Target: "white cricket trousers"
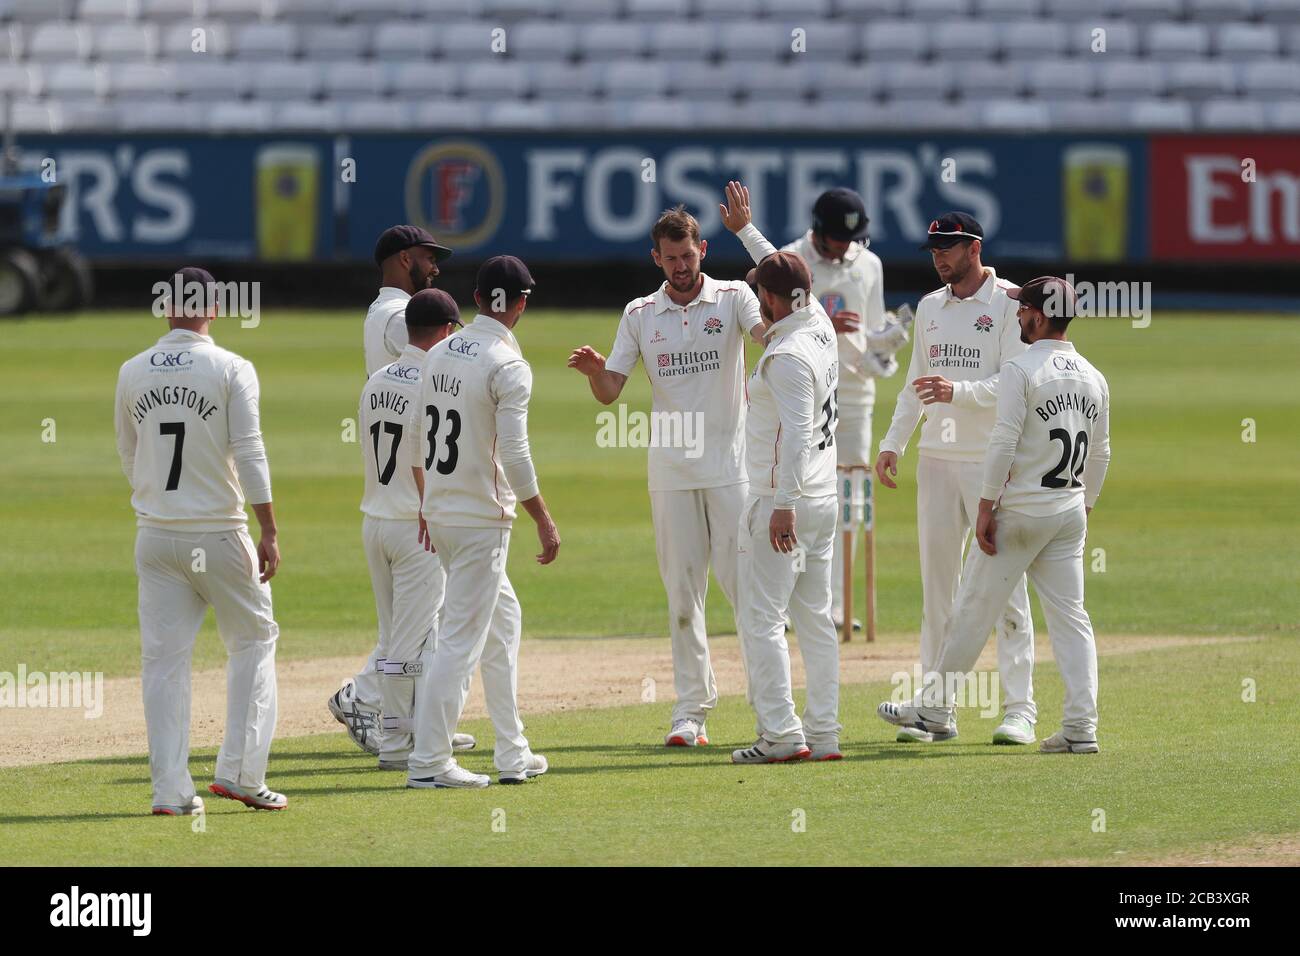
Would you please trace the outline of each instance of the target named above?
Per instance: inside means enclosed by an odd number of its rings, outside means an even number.
[[[408,763],[409,777],[425,777],[443,773],[453,765],[452,738],[467,699],[474,670],[481,663],[485,702],[495,733],[495,765],[500,772],[523,771],[532,757],[517,707],[517,666],[521,627],[521,608],[505,571],[510,535],[510,529],[441,527],[428,528],[446,575],[446,593],[439,631],[432,647],[425,647],[426,665],[417,690],[414,749]]]
[[[676,699],[671,720],[694,719],[702,722],[717,703],[717,690],[708,647],[705,610],[709,566],[732,607],[736,609],[737,534],[747,491],[747,483],[705,489],[649,492],[659,568],[667,596]]]
[[[978,514],[982,485],[983,463],[951,461],[921,454],[917,466],[917,516],[923,599],[920,664],[923,675],[936,672],[951,621],[960,579],[963,551]],[[1033,626],[1024,574],[1010,588],[1004,611],[989,622],[996,627],[998,664],[1005,712],[1022,714],[1031,722],[1036,722],[1036,708],[1031,690],[1034,657]],[[979,548],[971,541],[971,553]]]
[[[380,759],[399,761],[408,758],[413,745],[414,707],[417,679],[423,668],[422,653],[426,645],[436,640],[436,619],[444,598],[445,578],[438,555],[429,551],[419,542],[417,521],[386,519],[366,515],[362,523],[363,540],[375,598],[379,632],[377,656],[381,663],[379,678],[383,731],[380,738]]]
[[[775,499],[750,495],[739,531],[740,642],[748,680],[748,696],[756,714],[758,734],[770,742],[799,743],[810,737],[838,735],[839,643],[830,612],[831,551],[837,524],[837,495],[796,501],[795,534],[798,550],[789,554],[775,551],[770,542],[769,525]],[[802,723],[795,712],[790,669],[790,658],[784,623],[787,612],[797,636],[806,671],[806,703]]]
[[[1097,726],[1097,668],[1094,636],[1090,619],[1084,607],[1083,557],[1087,525],[1085,507],[1080,500],[1076,507],[1056,515],[1035,517],[1004,509],[997,511],[994,542],[997,553],[990,557],[973,544],[966,561],[952,621],[936,671],[952,686],[946,675],[966,674],[973,668],[1006,601],[1027,572],[1040,599],[1054,653],[1064,685],[1063,729],[1071,739],[1094,740]],[[926,688],[926,704],[937,704],[940,690],[938,685]]]
[[[191,697],[191,663],[193,646],[209,605],[213,607],[220,636],[228,651],[226,730],[215,766],[215,776],[256,791],[263,786],[277,714],[275,651],[279,630],[272,614],[271,588],[258,580],[258,563],[253,543],[245,528],[220,532],[188,533],[139,527],[134,551],[138,577],[138,606],[142,644],[142,689],[149,747],[154,805],[186,805],[196,793],[188,768]]]
[[[860,406],[840,406],[835,438],[837,453],[837,478],[841,483],[851,468],[862,468],[864,473],[855,476],[858,482],[868,477],[873,459],[871,455],[872,417],[873,405]],[[844,556],[843,533],[846,529],[843,508],[839,508],[837,529],[834,538],[831,577],[832,599],[832,617],[838,620],[843,619],[843,578]],[[855,515],[852,524],[851,553],[856,556],[860,538],[859,522]]]

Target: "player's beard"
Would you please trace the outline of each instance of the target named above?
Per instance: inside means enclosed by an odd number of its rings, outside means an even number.
[[[970,274],[972,266],[969,261],[963,259],[958,263],[950,267],[949,275],[945,281],[948,285],[953,286],[961,284]],[[941,280],[944,277],[940,275]]]
[[[676,274],[671,275],[668,280],[671,287],[678,293],[685,294],[693,291],[699,281],[701,272],[694,271],[689,274],[689,278],[683,282],[678,278]]]
[[[432,269],[422,274],[420,263],[412,263],[409,271],[409,275],[413,289],[418,292],[432,287],[432,282],[433,274]]]

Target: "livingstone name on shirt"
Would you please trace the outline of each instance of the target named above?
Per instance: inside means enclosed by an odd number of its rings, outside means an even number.
[[[597,431],[596,442],[600,448],[683,448],[687,459],[701,458],[704,429],[704,416],[703,412],[657,411],[629,411],[627,405],[620,403],[617,414],[607,409],[596,414]]]
[[[143,421],[148,412],[158,407],[177,405],[195,410],[202,420],[207,421],[217,411],[217,403],[186,386],[163,386],[158,388],[152,388],[140,394],[131,407],[132,415],[137,425]]]
[[[657,358],[657,366],[659,377],[664,377],[718,370],[722,367],[719,350],[710,350],[702,352],[693,351],[672,353],[660,353]]]

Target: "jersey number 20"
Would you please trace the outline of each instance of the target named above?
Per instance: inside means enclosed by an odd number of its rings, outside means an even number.
[[[1051,440],[1060,441],[1063,447],[1062,456],[1056,467],[1041,478],[1041,485],[1045,488],[1056,489],[1068,487],[1076,488],[1083,486],[1079,479],[1084,467],[1088,450],[1088,437],[1086,432],[1079,430],[1072,443],[1070,434],[1066,429],[1054,428],[1048,433]],[[1061,477],[1068,467],[1071,477],[1068,479]]]

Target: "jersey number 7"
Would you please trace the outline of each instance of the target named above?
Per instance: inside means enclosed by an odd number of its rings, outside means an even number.
[[[160,435],[171,435],[175,438],[171,463],[165,490],[169,491],[178,490],[182,461],[182,457],[185,434],[185,422],[159,422]]]

